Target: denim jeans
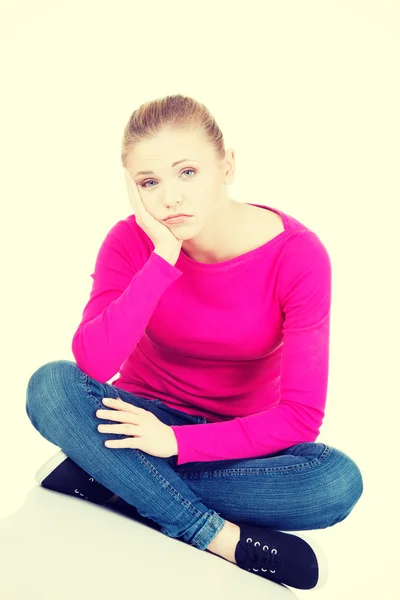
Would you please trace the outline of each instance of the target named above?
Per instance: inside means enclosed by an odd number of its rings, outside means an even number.
[[[256,525],[278,530],[291,531],[327,528],[345,519],[358,501],[363,491],[363,482],[360,470],[353,460],[341,451],[322,443],[300,443],[279,452],[256,458],[187,463],[177,466],[177,456],[166,458],[156,457],[138,449],[122,448],[115,449],[104,446],[105,439],[123,439],[125,435],[99,433],[98,424],[113,424],[117,422],[96,417],[96,410],[107,409],[101,400],[106,397],[119,398],[126,402],[152,412],[159,420],[168,425],[202,424],[208,422],[203,416],[195,416],[170,408],[159,399],[149,400],[106,383],[101,383],[85,374],[73,361],[56,360],[45,364],[35,371],[29,379],[26,396],[26,412],[32,424],[43,437],[60,448],[83,470],[139,512],[145,519],[157,524],[162,533],[190,544],[204,551],[225,524],[225,520]]]

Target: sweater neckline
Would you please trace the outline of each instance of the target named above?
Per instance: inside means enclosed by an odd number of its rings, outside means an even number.
[[[184,253],[182,249],[181,249],[178,261],[179,260],[195,268],[206,270],[214,270],[221,269],[239,262],[250,259],[257,255],[262,253],[266,248],[273,245],[282,237],[287,234],[289,228],[287,215],[278,209],[267,205],[263,205],[252,203],[245,203],[247,204],[267,209],[280,215],[283,224],[284,230],[264,244],[260,246],[233,258],[215,263],[202,263],[194,260]]]

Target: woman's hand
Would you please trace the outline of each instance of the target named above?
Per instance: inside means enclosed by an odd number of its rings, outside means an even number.
[[[159,221],[147,210],[141,198],[138,186],[132,178],[128,169],[124,167],[125,179],[130,203],[134,211],[136,222],[141,229],[146,233],[156,249],[162,248],[174,250],[178,256],[182,246],[182,240],[177,239],[169,228],[167,224]]]
[[[104,424],[99,425],[97,429],[101,432],[120,434],[124,434],[133,437],[128,437],[121,439],[111,439],[105,441],[105,446],[112,448],[126,448],[139,449],[151,455],[164,458],[167,458],[178,454],[178,450],[177,441],[174,432],[171,427],[163,423],[151,412],[123,401],[118,398],[104,398],[103,403],[112,410],[98,410],[95,415],[104,419],[117,421],[121,423],[116,425]]]

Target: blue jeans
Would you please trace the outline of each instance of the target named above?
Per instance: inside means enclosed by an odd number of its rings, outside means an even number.
[[[363,491],[363,482],[360,470],[353,460],[339,450],[321,443],[300,443],[277,453],[255,458],[186,463],[178,466],[176,456],[168,458],[155,457],[138,449],[122,448],[114,449],[103,446],[107,436],[97,430],[99,423],[115,425],[115,421],[97,418],[95,411],[107,409],[101,400],[105,397],[120,398],[124,401],[152,412],[159,420],[168,425],[202,424],[208,422],[201,416],[195,416],[170,408],[158,399],[150,400],[120,389],[108,383],[101,383],[85,374],[73,361],[57,360],[45,364],[35,371],[28,381],[26,397],[26,412],[32,424],[43,437],[60,448],[87,473],[138,511],[144,518],[156,523],[162,533],[190,544],[204,551],[225,524],[225,520],[263,526],[271,529],[291,531],[327,528],[345,519],[358,501]],[[123,439],[126,435],[112,434],[110,439]]]

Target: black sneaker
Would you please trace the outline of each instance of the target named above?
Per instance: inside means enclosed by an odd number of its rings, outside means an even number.
[[[236,523],[240,528],[240,539],[235,550],[235,561],[239,567],[274,582],[300,589],[312,589],[318,585],[318,589],[322,588],[327,581],[328,571],[325,553],[315,541],[311,541],[312,547],[303,539],[295,535],[243,523]]]
[[[107,489],[75,463],[61,449],[40,467],[35,474],[35,480],[44,487],[55,491],[74,496],[78,496],[97,504],[105,504],[115,494]]]

